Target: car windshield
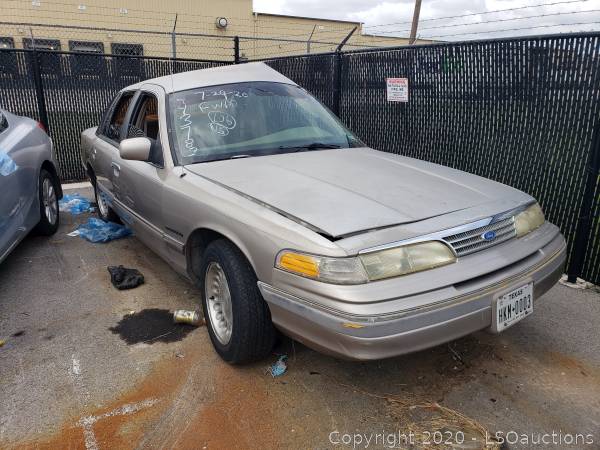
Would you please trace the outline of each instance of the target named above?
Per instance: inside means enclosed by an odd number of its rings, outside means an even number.
[[[291,152],[336,148],[360,147],[362,143],[348,131],[330,111],[304,90],[296,86],[270,82],[248,82],[207,87],[173,93],[169,97],[169,109],[170,131],[178,161],[182,164],[188,164],[243,157],[249,157]]]

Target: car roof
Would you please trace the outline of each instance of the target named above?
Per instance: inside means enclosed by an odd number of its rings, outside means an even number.
[[[296,85],[293,81],[284,76],[264,63],[260,62],[238,64],[222,66],[174,74],[147,80],[141,82],[123,89],[124,91],[128,90],[139,89],[144,85],[151,84],[159,85],[168,93],[176,92],[191,89],[233,83],[260,81],[273,82]]]

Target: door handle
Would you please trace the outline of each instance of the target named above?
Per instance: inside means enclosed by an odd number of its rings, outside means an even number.
[[[114,176],[119,176],[120,172],[120,165],[114,162],[111,162],[111,165],[113,169],[113,172]]]

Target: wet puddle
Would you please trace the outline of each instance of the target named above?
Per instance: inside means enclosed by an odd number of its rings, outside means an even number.
[[[141,343],[152,344],[156,342],[161,342],[166,343],[180,341],[196,328],[190,325],[173,323],[173,315],[169,310],[163,309],[146,309],[135,313],[124,316],[115,327],[111,327],[109,330],[118,335],[129,345]]]

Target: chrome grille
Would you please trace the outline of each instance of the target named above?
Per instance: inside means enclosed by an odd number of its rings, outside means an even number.
[[[458,256],[463,256],[483,250],[509,240],[516,236],[516,231],[514,223],[514,217],[510,217],[491,224],[469,230],[456,234],[448,236],[443,238],[455,251]],[[482,236],[489,231],[495,232],[495,238],[488,240],[484,239]]]

